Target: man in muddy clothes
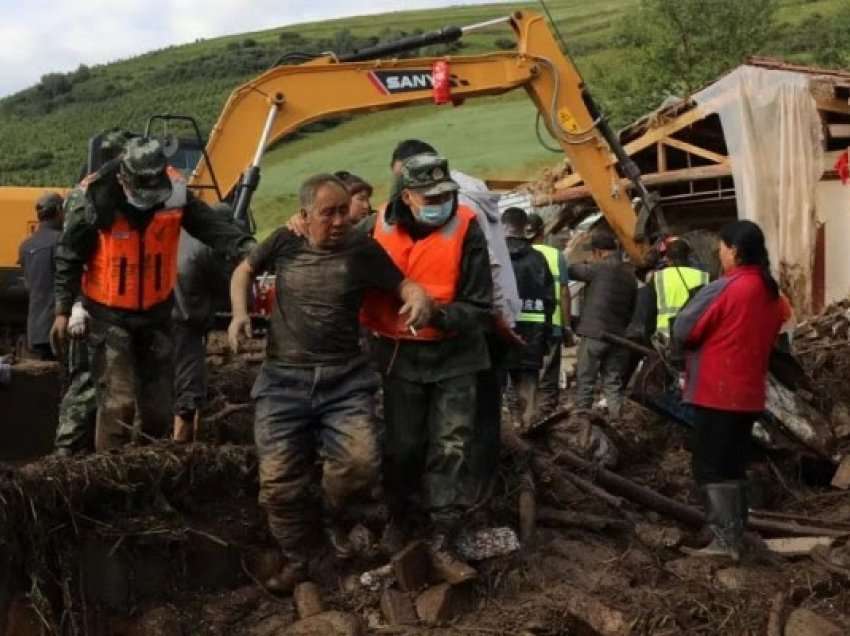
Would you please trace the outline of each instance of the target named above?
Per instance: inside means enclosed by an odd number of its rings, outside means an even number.
[[[172,344],[170,322],[177,268],[177,250],[181,227],[232,261],[248,253],[255,243],[252,237],[223,219],[188,191],[183,175],[168,166],[161,144],[156,140],[142,137],[129,140],[119,158],[108,162],[76,188],[66,209],[67,221],[56,252],[55,315],[50,341],[56,350],[64,349],[72,304],[79,294],[92,322],[88,339],[98,406],[94,446],[99,451],[121,446],[129,440],[137,408],[143,433],[161,437],[172,425]]]
[[[379,473],[380,457],[374,408],[374,397],[379,381],[360,348],[358,316],[365,290],[380,290],[399,300],[396,317],[409,329],[423,329],[430,320],[431,302],[421,287],[407,280],[376,241],[367,235],[350,231],[349,196],[344,183],[331,174],[320,174],[306,180],[299,191],[302,237],[283,227],[275,232],[251,253],[236,269],[231,280],[232,321],[228,331],[231,347],[237,350],[240,333],[250,335],[251,327],[246,300],[254,274],[272,270],[276,276],[276,300],[271,317],[266,359],[251,394],[256,401],[255,437],[260,463],[260,504],[266,509],[271,532],[280,545],[286,562],[282,570],[267,582],[269,589],[285,594],[307,577],[310,531],[318,508],[310,497],[316,454],[322,458],[322,510],[327,538],[340,558],[351,555],[342,520],[344,502],[373,485]]]

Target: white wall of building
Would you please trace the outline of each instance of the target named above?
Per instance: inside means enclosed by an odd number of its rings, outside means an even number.
[[[817,217],[824,223],[825,243],[825,301],[827,305],[850,297],[850,184],[844,185],[839,181],[821,181],[817,188]]]

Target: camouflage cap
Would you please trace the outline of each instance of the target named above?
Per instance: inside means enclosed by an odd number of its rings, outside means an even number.
[[[126,142],[132,137],[131,133],[117,128],[113,128],[104,133],[100,140],[100,147],[101,155],[107,160],[117,157],[123,153]]]
[[[127,141],[122,157],[122,165],[125,171],[136,176],[152,176],[164,174],[167,162],[161,143],[156,139],[145,137],[136,137]]]
[[[416,190],[426,196],[434,196],[449,192],[455,192],[459,189],[458,184],[451,179],[447,159],[435,154],[419,154],[410,157],[403,162],[399,179],[401,189],[407,188]]]

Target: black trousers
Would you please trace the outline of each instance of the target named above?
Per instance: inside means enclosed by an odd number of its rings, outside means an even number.
[[[727,411],[697,406],[693,406],[695,425],[692,448],[692,467],[694,478],[699,485],[729,481],[746,479],[746,470],[751,454],[753,424],[761,413]]]

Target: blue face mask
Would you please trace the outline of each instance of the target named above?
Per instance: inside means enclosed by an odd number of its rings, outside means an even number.
[[[451,215],[454,205],[454,199],[450,198],[441,204],[427,205],[422,206],[417,217],[417,221],[427,226],[438,227],[446,223]]]

